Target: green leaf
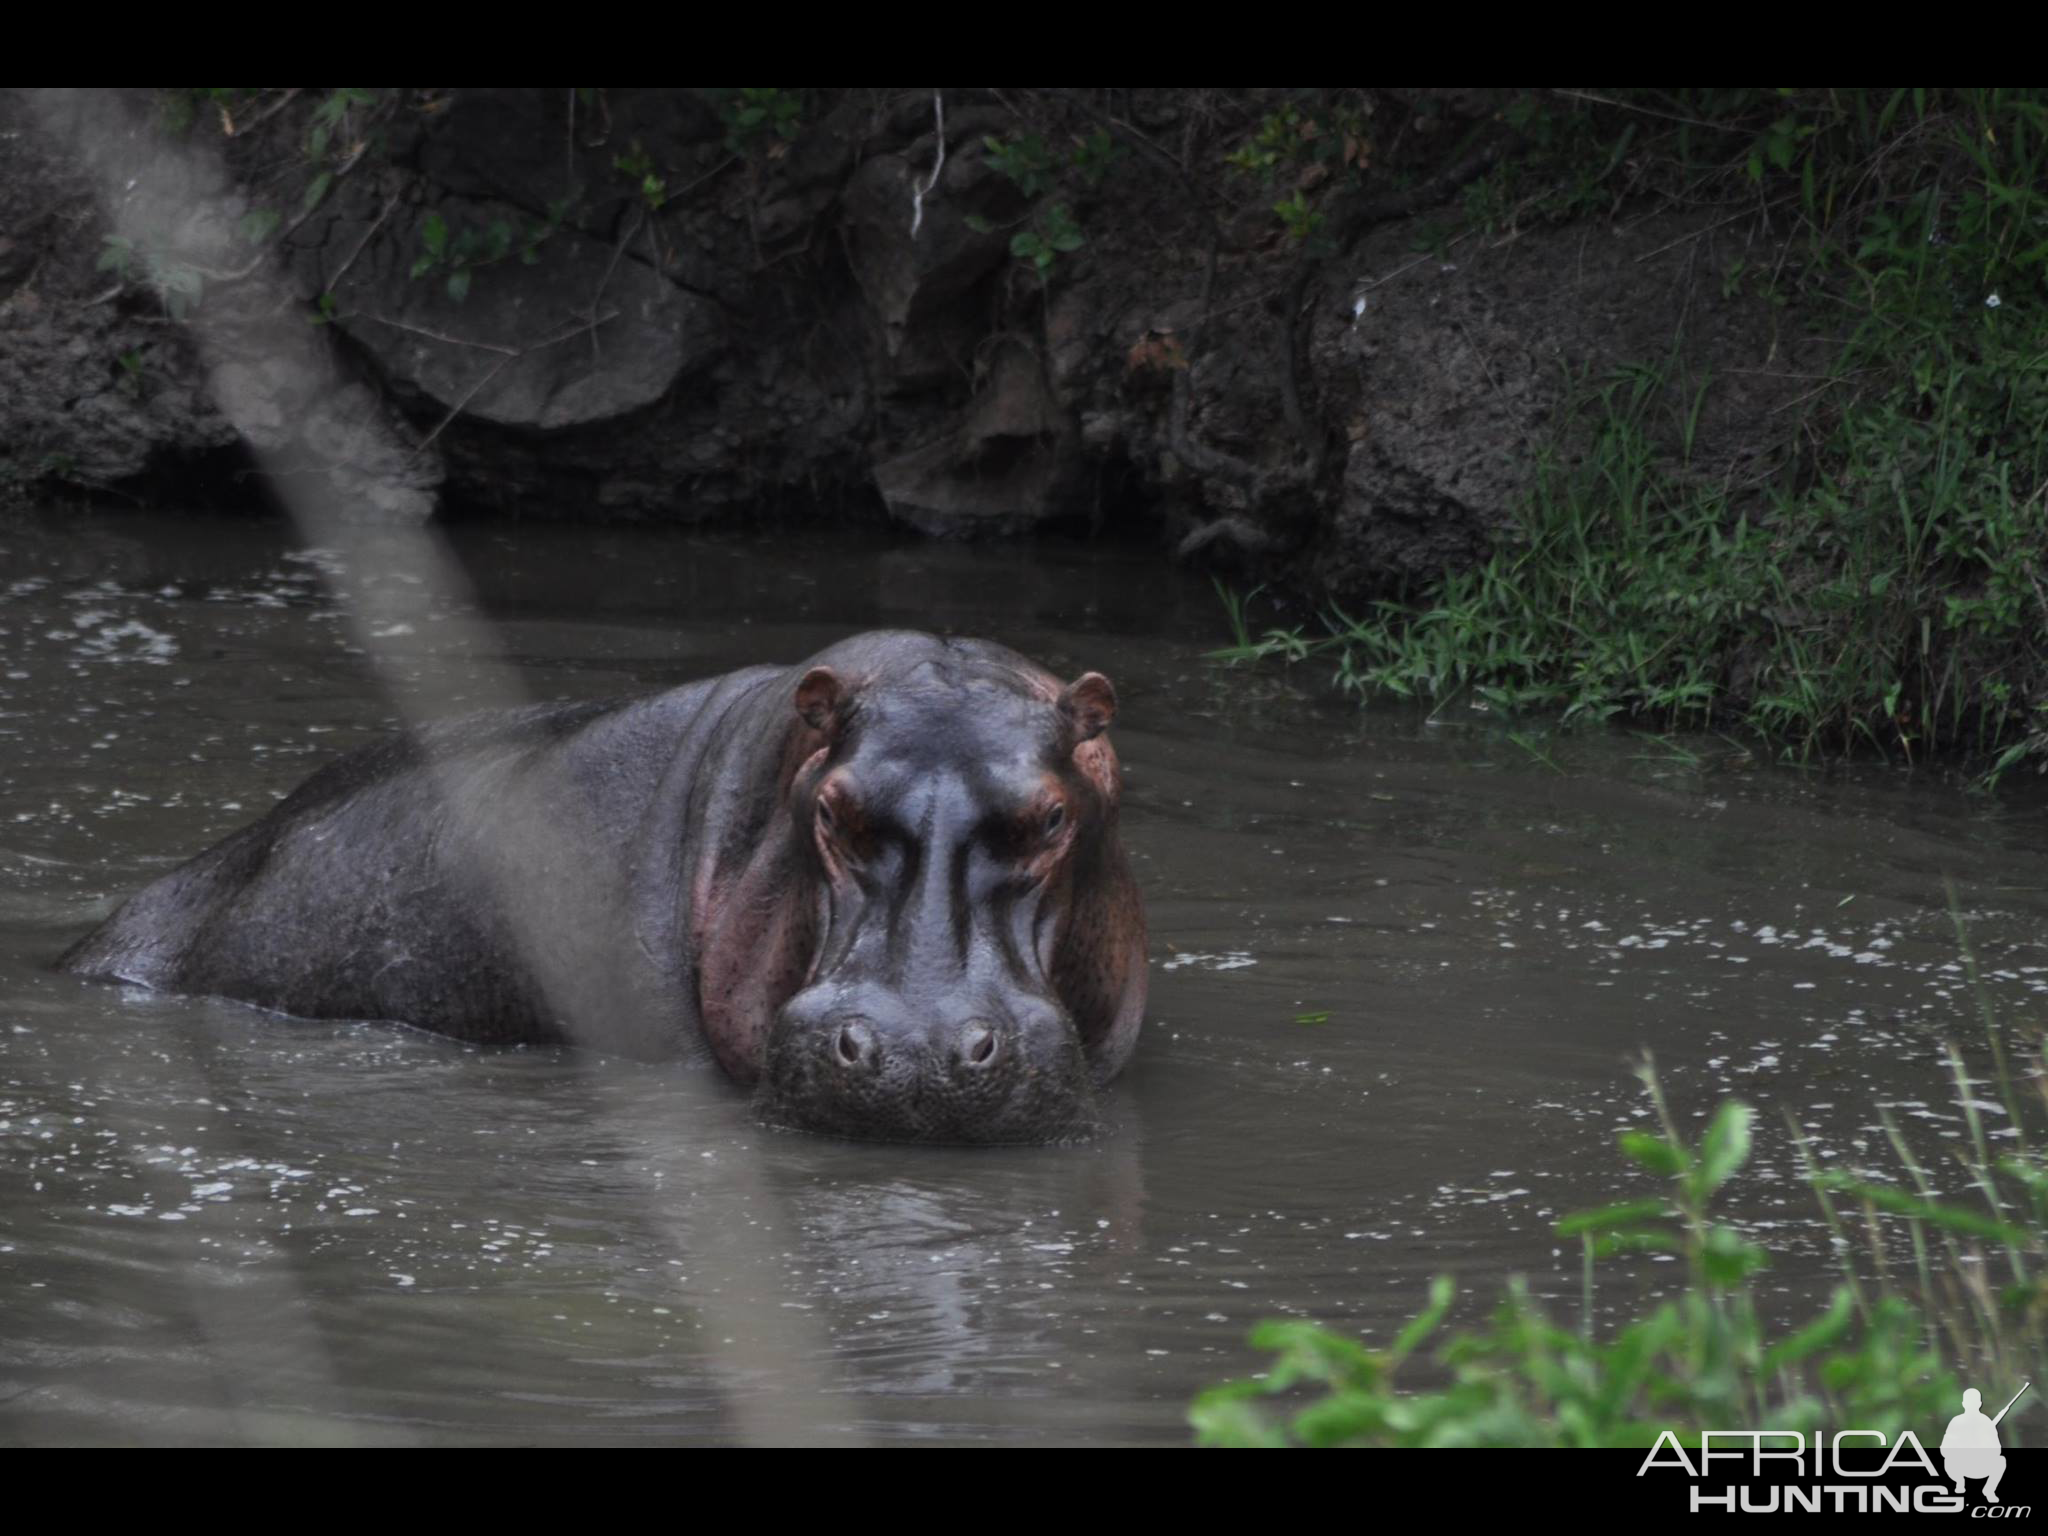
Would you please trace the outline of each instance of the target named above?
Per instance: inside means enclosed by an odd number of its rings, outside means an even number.
[[[281,215],[274,209],[256,209],[248,213],[239,221],[238,231],[242,239],[249,244],[260,244],[267,240],[281,222]]]
[[[1455,1299],[1455,1286],[1450,1276],[1442,1275],[1432,1280],[1429,1306],[1403,1330],[1388,1353],[1388,1369],[1396,1366],[1418,1347],[1441,1322]]]
[[[459,303],[465,301],[470,288],[472,269],[465,267],[452,272],[447,281],[446,290],[450,298]]]
[[[1723,1104],[1712,1120],[1701,1147],[1700,1164],[1697,1175],[1698,1193],[1703,1197],[1714,1192],[1747,1161],[1751,1147],[1751,1131],[1754,1118],[1753,1108],[1739,1101],[1730,1101]]]
[[[1652,1229],[1622,1229],[1610,1233],[1598,1239],[1594,1250],[1597,1257],[1610,1257],[1620,1253],[1637,1252],[1679,1252],[1683,1246],[1679,1238],[1670,1232]]]
[[[1358,1392],[1337,1392],[1297,1413],[1292,1426],[1296,1438],[1311,1448],[1341,1447],[1362,1439],[1385,1424],[1387,1399],[1381,1395]]]
[[[1649,1198],[1615,1204],[1567,1215],[1555,1224],[1554,1230],[1561,1238],[1634,1226],[1639,1222],[1667,1218],[1672,1214],[1669,1202],[1660,1198]]]
[[[1259,1383],[1240,1381],[1202,1391],[1190,1407],[1188,1418],[1200,1445],[1207,1447],[1250,1448],[1284,1448],[1289,1444],[1284,1432],[1272,1424],[1257,1406],[1257,1399],[1264,1394]]]
[[[430,212],[422,223],[422,241],[427,251],[437,259],[444,255],[447,246],[448,228],[446,221],[439,212]]]
[[[1703,1271],[1710,1283],[1723,1287],[1739,1286],[1751,1274],[1765,1266],[1768,1260],[1764,1250],[1743,1238],[1732,1228],[1718,1226],[1709,1230],[1701,1255]]]
[[[1916,1196],[1891,1186],[1861,1182],[1844,1173],[1824,1173],[1815,1182],[1820,1186],[1864,1200],[1882,1211],[1925,1221],[1948,1230],[2017,1246],[2028,1242],[2027,1234],[2021,1229],[1965,1209]]]
[[[1632,1160],[1647,1171],[1669,1177],[1676,1177],[1685,1171],[1687,1164],[1684,1154],[1662,1137],[1649,1132],[1629,1131],[1622,1134],[1619,1139],[1621,1150]]]
[[[333,173],[323,171],[313,179],[307,188],[302,203],[303,211],[309,212],[316,208],[326,195],[333,182]]]
[[[1836,1287],[1827,1313],[1767,1350],[1763,1358],[1762,1369],[1767,1376],[1805,1359],[1833,1344],[1854,1322],[1854,1295],[1847,1286]]]
[[[1304,1380],[1332,1384],[1347,1382],[1369,1384],[1382,1374],[1378,1359],[1364,1344],[1308,1322],[1295,1320],[1268,1320],[1256,1326],[1249,1339],[1254,1347],[1279,1353],[1265,1384],[1267,1392],[1280,1392]]]

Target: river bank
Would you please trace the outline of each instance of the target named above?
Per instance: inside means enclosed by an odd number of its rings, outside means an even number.
[[[2048,341],[2039,218],[2040,93],[1293,91],[444,91],[292,89],[0,95],[0,493],[169,504],[261,503],[279,467],[362,516],[757,524],[889,522],[940,538],[1129,536],[1260,596],[1244,639],[1324,644],[1346,683],[1588,717],[1747,725],[1794,753],[1962,754],[2007,769],[2048,761],[2048,496]]]

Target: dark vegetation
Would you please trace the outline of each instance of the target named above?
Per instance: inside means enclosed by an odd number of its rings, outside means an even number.
[[[1826,360],[1745,472],[1695,463],[1694,440],[1712,378],[1686,372],[1683,334],[1668,357],[1574,379],[1567,409],[1527,491],[1483,559],[1350,604],[1327,602],[1323,624],[1253,630],[1245,603],[1228,597],[1240,657],[1330,658],[1341,687],[1590,719],[1698,726],[1738,721],[1802,756],[1866,748],[1908,760],[1952,748],[1990,760],[1992,776],[2028,758],[2048,768],[2048,143],[2048,92],[1855,91],[1623,93],[1513,109],[1525,148],[1466,189],[1466,218],[1575,217],[1614,197],[1723,200],[1793,232],[1772,263],[1729,262],[1717,276],[1727,292],[1750,291],[1827,343]]]

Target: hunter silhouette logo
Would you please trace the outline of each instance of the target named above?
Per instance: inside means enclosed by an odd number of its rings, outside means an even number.
[[[1981,1411],[1981,1394],[1974,1388],[1964,1391],[1962,1402],[1964,1412],[1951,1419],[1942,1437],[1941,1448],[1944,1471],[1954,1483],[1957,1495],[1965,1493],[1966,1479],[1984,1479],[1983,1497],[1990,1503],[2000,1503],[1997,1490],[2007,1465],[1998,1434],[1998,1425],[2029,1387],[2030,1381],[2017,1392],[1995,1418],[1986,1418]]]
[[[1684,1473],[1688,1508],[1693,1513],[1944,1513],[1996,1519],[2029,1517],[2032,1506],[2004,1504],[1997,1492],[2008,1466],[1998,1427],[2031,1387],[2028,1381],[1993,1418],[1981,1412],[1982,1396],[1973,1388],[1962,1393],[1962,1412],[1949,1421],[1939,1444],[1940,1465],[1911,1428],[1893,1438],[1884,1430],[1850,1427],[1831,1430],[1702,1430],[1697,1448],[1690,1451],[1670,1428],[1662,1430],[1635,1475]],[[1970,1503],[1966,1484],[1981,1481],[1982,1502]]]

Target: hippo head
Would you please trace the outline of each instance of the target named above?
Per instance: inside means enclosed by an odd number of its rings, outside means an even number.
[[[805,671],[791,699],[808,752],[788,782],[786,809],[798,886],[809,893],[808,968],[767,1024],[758,1077],[762,1111],[772,1122],[860,1138],[946,1142],[1050,1142],[1085,1135],[1095,1127],[1094,1085],[1119,1068],[1131,1045],[1144,996],[1143,917],[1115,836],[1119,769],[1104,735],[1117,705],[1109,680],[1092,671],[1065,686],[1020,659],[946,655],[878,679],[854,680],[825,665]]]

